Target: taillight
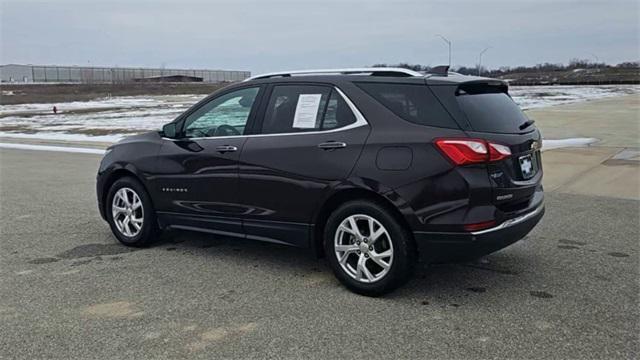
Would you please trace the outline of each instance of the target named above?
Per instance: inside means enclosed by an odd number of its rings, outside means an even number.
[[[493,143],[489,143],[489,161],[498,161],[506,158],[510,156],[511,156],[511,152],[509,148],[509,147],[502,145]]]
[[[502,160],[511,155],[510,149],[506,146],[489,142],[482,139],[460,138],[450,138],[448,139],[436,139],[435,144],[447,157],[457,165],[477,164]]]
[[[462,165],[487,162],[488,158],[488,153],[485,140],[465,139],[439,139],[435,141],[436,146],[451,160],[457,165]]]

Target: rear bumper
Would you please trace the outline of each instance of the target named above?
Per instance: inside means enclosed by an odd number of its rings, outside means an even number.
[[[414,237],[420,250],[421,258],[429,262],[441,262],[473,259],[499,250],[516,242],[526,236],[540,220],[543,216],[545,211],[544,204],[540,203],[537,207],[514,218],[506,220],[500,224],[491,228],[473,232],[456,233],[414,232]]]

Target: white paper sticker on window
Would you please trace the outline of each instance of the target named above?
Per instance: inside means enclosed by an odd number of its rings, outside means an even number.
[[[293,128],[301,128],[306,129],[311,128],[315,128],[316,123],[316,119],[322,95],[323,94],[301,94],[299,96],[294,117],[293,124]]]

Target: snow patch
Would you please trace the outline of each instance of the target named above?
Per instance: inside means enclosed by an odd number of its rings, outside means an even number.
[[[551,85],[549,86],[509,86],[509,93],[515,102],[524,110],[579,102],[630,94],[640,94],[640,86],[636,85],[610,85],[588,86]]]
[[[38,103],[0,106],[0,136],[24,138],[81,141],[115,142],[126,136],[148,131],[161,129],[162,125],[170,122],[206,95],[195,94],[183,95],[158,95],[115,97],[101,99],[52,104]],[[605,86],[512,86],[509,91],[515,102],[524,110],[629,94],[640,94],[640,85],[607,85]],[[51,113],[53,105],[57,106],[58,114]]]
[[[26,139],[57,140],[81,142],[96,142],[115,143],[126,136],[119,134],[115,135],[104,135],[94,136],[81,134],[54,132],[41,132],[30,134],[7,132],[0,131],[0,137],[7,138]]]
[[[0,148],[10,149],[33,150],[39,151],[62,152],[80,153],[91,154],[104,154],[106,150],[91,148],[72,147],[58,146],[36,145],[26,144],[0,143]]]
[[[567,139],[563,139],[551,140],[543,139],[542,151],[550,150],[554,149],[572,147],[585,147],[600,140],[593,138],[569,138]]]

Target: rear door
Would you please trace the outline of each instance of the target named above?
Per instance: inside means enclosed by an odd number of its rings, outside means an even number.
[[[244,146],[240,159],[240,203],[249,210],[245,215],[243,223],[245,233],[251,238],[284,243],[304,247],[308,245],[311,218],[320,198],[329,188],[347,177],[356,163],[369,132],[367,123],[343,94],[333,86],[314,84],[274,84],[270,88],[257,124],[258,134],[249,136]]]
[[[542,173],[540,149],[541,145],[541,136],[539,131],[515,103],[508,94],[505,86],[499,86],[484,84],[466,84],[458,87],[455,95],[458,106],[466,116],[471,129],[468,133],[470,137],[480,138],[509,147],[512,155],[506,159],[488,165],[489,175],[493,184],[493,201],[505,212],[517,211],[527,207],[542,179]]]

